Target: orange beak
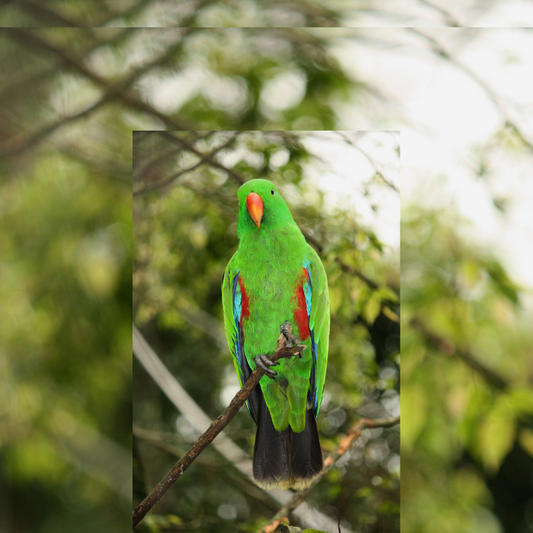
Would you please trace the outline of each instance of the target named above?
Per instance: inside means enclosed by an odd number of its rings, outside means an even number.
[[[246,200],[248,211],[252,219],[258,228],[260,228],[261,219],[262,219],[264,207],[261,197],[257,194],[252,192],[248,195]]]

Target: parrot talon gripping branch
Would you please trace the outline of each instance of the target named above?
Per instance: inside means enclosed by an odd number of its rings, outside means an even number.
[[[274,366],[279,365],[279,362],[274,362],[268,358],[265,354],[258,354],[254,360],[257,366],[258,366],[264,370],[266,375],[274,379],[277,373],[269,367]]]
[[[222,291],[225,331],[241,387],[258,366],[265,372],[245,403],[257,426],[253,463],[254,480],[263,488],[304,488],[323,470],[323,460],[316,422],[322,400],[328,353],[330,318],[327,278],[322,262],[313,248],[307,243],[275,185],[265,179],[254,179],[241,186],[237,193],[239,202],[238,231],[239,247],[227,265],[223,278]],[[278,353],[282,347],[300,358],[280,356],[276,372],[270,369],[271,362],[267,354]]]

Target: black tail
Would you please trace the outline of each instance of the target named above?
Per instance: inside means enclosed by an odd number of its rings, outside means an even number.
[[[316,422],[312,409],[307,409],[306,414],[306,425],[304,430],[300,433],[291,432],[292,439],[291,446],[291,476],[292,480],[291,487],[298,489],[303,488],[309,484],[313,478],[321,472],[323,468],[323,460]]]
[[[309,485],[313,478],[323,470],[323,461],[316,423],[312,409],[308,409],[306,415],[306,425],[304,431],[295,434],[290,427],[280,432],[275,430],[270,413],[261,394],[258,412],[258,426],[254,450],[253,469],[254,478],[261,487],[269,489],[278,488],[291,488],[299,489]]]

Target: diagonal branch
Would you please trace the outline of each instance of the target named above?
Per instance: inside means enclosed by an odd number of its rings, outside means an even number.
[[[261,531],[261,533],[274,533],[283,520],[287,519],[289,512],[302,503],[309,492],[332,468],[336,463],[353,445],[360,436],[363,430],[367,428],[390,428],[400,423],[400,416],[396,417],[377,419],[361,419],[348,431],[348,435],[342,439],[338,447],[325,458],[324,463],[324,468],[320,475],[316,477],[313,481],[307,488],[297,491],[289,501],[284,505],[280,509],[272,519]]]
[[[336,256],[335,260],[340,266],[342,270],[350,274],[359,277],[363,281],[370,287],[375,290],[378,288],[378,284],[364,275],[362,272],[354,268],[347,264],[342,260],[340,256]]]
[[[112,4],[108,4],[107,12],[103,13],[109,17],[104,18],[100,17],[100,20],[92,20],[85,18],[85,20],[76,20],[67,18],[61,13],[51,8],[44,3],[38,3],[31,0],[18,0],[17,2],[30,14],[38,18],[50,19],[51,22],[57,22],[46,27],[72,27],[79,28],[88,27],[86,28],[112,27],[112,21],[124,18],[130,18],[152,1],[150,0],[140,0],[124,11],[120,12],[111,12]],[[39,27],[43,27],[44,23],[40,21]]]
[[[410,325],[421,332],[426,342],[442,353],[449,356],[457,356],[469,366],[483,376],[489,384],[500,390],[504,390],[510,388],[510,383],[506,379],[496,372],[484,365],[467,350],[459,347],[451,341],[440,336],[429,330],[425,324],[418,318],[414,318],[410,321]]]
[[[47,26],[48,22],[50,27],[80,27],[79,21],[72,20],[40,3],[35,2],[28,0],[18,0],[18,4],[30,15],[39,20],[39,26]]]
[[[197,456],[207,447],[237,413],[265,373],[261,367],[257,366],[243,386],[237,393],[225,410],[198,439],[188,452],[176,463],[166,475],[150,493],[133,511],[133,528],[137,526],[151,509],[194,461]],[[270,359],[274,363],[283,358],[289,358],[301,354],[306,347],[305,345],[286,346],[286,339],[284,335],[280,334],[276,351]]]

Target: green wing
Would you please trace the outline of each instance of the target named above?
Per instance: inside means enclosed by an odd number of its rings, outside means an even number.
[[[236,313],[234,313],[233,291],[233,287],[238,271],[236,267],[238,252],[236,252],[228,263],[223,277],[222,286],[222,299],[224,319],[225,332],[229,348],[232,355],[241,387],[244,381],[242,369],[240,364],[239,335],[238,323],[235,319]]]
[[[225,331],[227,340],[241,387],[248,378],[252,371],[245,357],[244,344],[244,339],[241,316],[241,296],[240,287],[238,281],[239,273],[238,264],[239,260],[237,251],[228,264],[225,271],[222,284],[222,299],[224,318]],[[257,424],[257,411],[259,403],[259,388],[256,387],[247,400],[246,404],[252,416]]]
[[[314,402],[314,412],[316,417],[319,411],[323,395],[323,390],[325,381],[328,353],[330,322],[330,311],[328,287],[326,274],[322,263],[319,257],[313,248],[309,246],[307,255],[309,263],[308,269],[311,275],[312,290],[311,291],[311,310],[309,318],[309,327],[312,333],[314,343],[316,346],[316,362],[314,366],[314,372],[315,390],[311,391]]]

